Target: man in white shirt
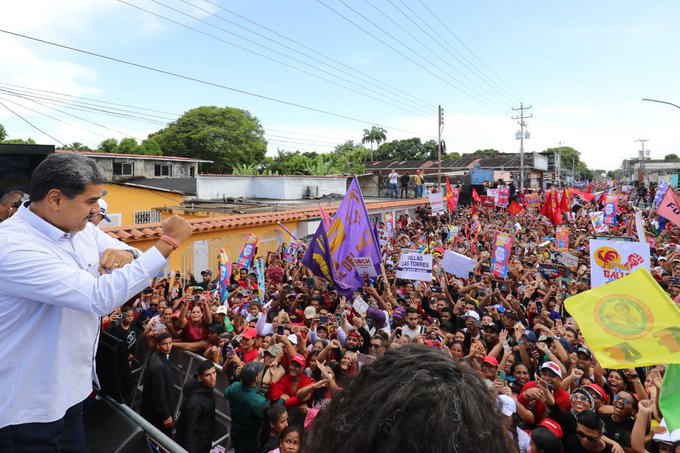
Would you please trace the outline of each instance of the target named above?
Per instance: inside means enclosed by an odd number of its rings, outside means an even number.
[[[0,451],[85,451],[81,403],[92,390],[92,382],[96,380],[94,357],[97,347],[101,316],[107,315],[150,284],[151,279],[167,265],[166,258],[191,235],[191,227],[182,217],[174,216],[162,223],[163,235],[155,245],[143,254],[121,242],[113,239],[89,222],[101,210],[98,201],[102,195],[105,178],[95,162],[78,154],[62,153],[48,156],[34,171],[29,192],[31,202],[23,204],[14,216],[0,224]]]
[[[389,175],[389,182],[390,198],[398,198],[398,183],[399,177],[400,175],[393,169]]]

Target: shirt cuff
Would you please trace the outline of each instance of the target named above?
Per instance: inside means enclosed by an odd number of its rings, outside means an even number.
[[[136,261],[140,263],[143,267],[146,272],[153,277],[160,271],[164,269],[167,264],[167,260],[155,246],[154,246],[142,254]]]

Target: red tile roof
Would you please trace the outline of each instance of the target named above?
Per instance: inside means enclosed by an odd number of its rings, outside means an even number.
[[[321,216],[317,207],[304,209],[276,212],[258,213],[216,217],[200,219],[189,219],[188,221],[197,232],[213,230],[218,231],[254,226],[272,225],[276,223],[312,219]],[[128,242],[132,242],[158,238],[162,235],[161,223],[117,227],[104,229],[111,237]],[[387,201],[367,203],[366,207],[369,212],[387,209],[401,209],[415,207],[428,202],[426,198],[395,201]],[[329,215],[333,215],[340,204],[324,208]]]

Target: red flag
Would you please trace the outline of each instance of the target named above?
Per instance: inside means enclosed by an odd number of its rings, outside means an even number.
[[[547,217],[552,220],[552,210],[551,206],[552,198],[552,191],[547,193],[544,203],[540,213],[544,216]]]
[[[585,202],[589,202],[593,200],[596,196],[588,192],[583,192],[573,189],[572,188],[573,193],[579,197]]]
[[[476,203],[472,203],[472,216],[478,215],[477,214],[477,207]]]
[[[450,212],[454,212],[457,206],[458,202],[458,193],[454,193],[449,180],[448,175],[446,178],[446,193],[447,205]]]
[[[514,201],[511,201],[507,209],[508,212],[512,215],[517,215],[524,211],[524,209],[518,204],[513,200]]]
[[[680,226],[680,202],[677,197],[672,188],[669,187],[666,193],[662,199],[656,212],[660,216],[664,217],[677,226]]]
[[[588,187],[587,185],[586,193],[588,193],[588,194],[592,193],[592,183],[589,182]]]
[[[481,203],[481,198],[477,192],[473,187],[472,192],[472,198],[475,203]]]
[[[327,230],[330,226],[331,222],[331,220],[327,213],[323,208],[320,203],[318,205],[320,213],[320,216],[324,223],[324,226]]]
[[[553,225],[557,226],[562,224],[562,214],[559,203],[557,190],[553,190],[553,193],[551,199],[551,206],[552,216],[551,222],[552,220]]]
[[[565,189],[562,194],[562,196],[560,202],[560,211],[563,212],[569,212],[570,210],[567,200],[567,190]]]

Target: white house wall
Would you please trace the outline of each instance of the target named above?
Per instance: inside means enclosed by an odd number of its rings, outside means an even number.
[[[284,176],[272,177],[247,177],[197,176],[197,198],[205,200],[227,198],[237,198],[241,197],[248,198],[291,200],[303,198],[308,186],[318,186],[318,197],[335,193],[336,194],[345,195],[347,178],[343,177],[334,178],[294,177],[288,178]]]

